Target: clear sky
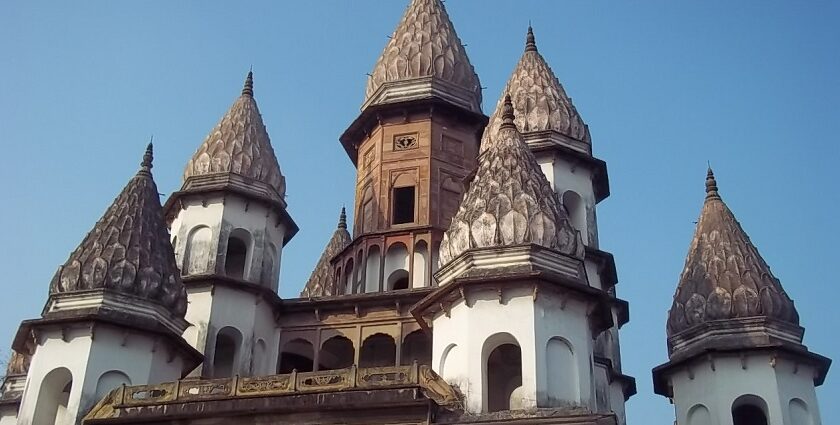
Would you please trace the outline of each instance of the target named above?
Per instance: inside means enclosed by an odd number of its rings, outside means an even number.
[[[619,275],[618,295],[631,303],[631,322],[620,331],[625,372],[636,377],[639,393],[628,402],[630,424],[672,425],[674,412],[666,399],[652,393],[650,369],[666,360],[665,319],[702,202],[707,160],[713,164],[723,196],[797,305],[810,349],[840,361],[837,257],[840,143],[840,1],[650,1],[448,0],[446,6],[486,90],[484,106],[488,115],[522,51],[528,20],[533,22],[539,45],[591,130],[595,154],[608,163],[612,195],[598,206],[601,248],[615,254]],[[368,73],[402,14],[407,0],[309,0],[273,2],[167,1],[3,2],[0,8],[0,139],[2,146],[0,221],[4,224],[0,282],[5,295],[0,305],[0,341],[10,341],[19,321],[40,315],[51,277],[136,170],[151,133],[155,139],[155,177],[164,195],[177,189],[187,160],[239,93],[248,67],[254,66],[256,96],[287,181],[290,212],[302,230],[283,250],[281,297],[296,297],[334,229],[341,204],[353,205],[354,170],[337,138],[358,114]],[[819,392],[824,424],[840,422],[840,382],[834,369]]]

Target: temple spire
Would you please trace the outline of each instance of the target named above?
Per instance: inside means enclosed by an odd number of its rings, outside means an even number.
[[[153,166],[153,144],[151,141],[147,146],[141,164],[141,168],[140,173],[150,173]]]
[[[516,128],[514,110],[511,98],[509,94],[506,94],[504,100],[503,108],[502,113],[502,119],[503,121],[499,129],[506,128]]]
[[[242,92],[243,97],[244,96],[249,96],[253,97],[253,72],[249,69],[244,85]]]
[[[531,25],[529,24],[526,41],[526,47],[525,51],[527,52],[531,51],[536,52],[538,51],[535,40],[535,37]]]

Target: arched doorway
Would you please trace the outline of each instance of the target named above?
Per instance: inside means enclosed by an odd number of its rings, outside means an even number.
[[[314,349],[312,343],[306,340],[298,338],[290,341],[283,346],[278,362],[277,373],[282,374],[290,373],[294,370],[301,372],[309,372],[313,371]]]
[[[32,424],[37,425],[49,425],[57,423],[66,423],[75,421],[68,421],[66,415],[73,384],[73,380],[71,372],[66,368],[61,367],[51,371],[43,378],[38,396]]]
[[[513,336],[506,333],[493,335],[486,340],[482,352],[484,361],[483,376],[483,386],[485,411],[493,412],[512,409],[511,399],[514,391],[522,386],[522,359],[520,346]]]
[[[249,248],[251,244],[251,236],[245,229],[235,229],[230,234],[227,244],[227,248],[225,258],[225,272],[227,276],[239,279],[247,279],[247,267],[249,255]]]
[[[242,337],[241,333],[236,329],[232,327],[224,327],[217,333],[213,356],[213,377],[218,378],[232,377],[238,371],[236,366],[239,362],[239,354]]]
[[[377,333],[366,338],[363,343],[360,352],[359,367],[375,367],[394,366],[396,363],[396,344],[393,337],[389,335],[381,333]]]
[[[354,363],[355,353],[355,349],[351,340],[343,336],[335,336],[323,342],[319,354],[319,370],[326,370],[340,369],[349,367]]]
[[[732,407],[732,411],[733,425],[768,425],[767,414],[767,406],[763,399],[754,395],[744,395],[735,400]]]

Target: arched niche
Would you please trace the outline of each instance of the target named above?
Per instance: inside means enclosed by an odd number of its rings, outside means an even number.
[[[398,242],[389,246],[385,256],[384,273],[386,280],[386,286],[387,290],[404,289],[408,289],[409,285],[409,278],[408,271],[409,267],[408,260],[408,251],[405,244]]]
[[[396,363],[396,344],[392,336],[382,333],[376,333],[366,338],[363,342],[360,350],[359,367],[375,367],[394,366]]]
[[[350,259],[345,267],[344,276],[344,294],[352,294],[353,292],[354,265],[353,259]]]
[[[515,391],[522,386],[522,356],[521,349],[517,341],[512,335],[505,333],[499,333],[488,338],[483,345],[482,352],[483,365],[482,376],[483,399],[484,411],[493,412],[512,409],[511,399]]]
[[[417,330],[410,333],[403,338],[400,355],[402,365],[409,365],[416,361],[420,364],[425,365],[431,365],[432,357],[432,342],[428,335],[423,330]]]
[[[365,283],[364,279],[365,271],[366,264],[363,250],[360,249],[356,255],[356,260],[357,268],[355,272],[353,293],[361,294],[365,292]]]
[[[378,292],[380,287],[380,266],[382,261],[380,248],[377,246],[371,246],[368,250],[365,273],[365,278],[364,293],[371,293]]]
[[[412,288],[420,288],[428,286],[429,253],[428,244],[423,240],[416,242],[413,254],[413,265]]]
[[[228,238],[225,256],[225,274],[230,277],[244,280],[248,278],[249,265],[251,261],[251,253],[252,237],[248,231],[240,228],[232,230]]]
[[[800,425],[813,425],[813,419],[806,403],[802,400],[798,398],[795,398],[789,401],[789,413],[791,421],[791,424]]]
[[[282,347],[280,355],[278,359],[277,373],[284,374],[290,373],[294,370],[301,372],[310,372],[314,370],[314,351],[313,344],[307,340],[301,338],[297,338],[288,342]]]
[[[454,343],[450,343],[443,351],[440,360],[438,370],[441,377],[447,377],[446,373],[453,359],[457,359],[458,355],[458,346]]]
[[[261,276],[260,281],[261,285],[271,288],[275,286],[279,274],[277,270],[276,264],[280,264],[277,257],[277,250],[274,244],[268,243],[263,253],[263,259]]]
[[[710,412],[708,408],[701,404],[697,404],[691,408],[688,412],[687,417],[687,425],[713,425]]]
[[[131,385],[131,380],[126,374],[120,371],[113,370],[103,373],[98,379],[96,387],[96,402],[102,400],[110,391],[123,385]]]
[[[571,344],[566,340],[559,337],[553,337],[548,341],[546,349],[548,400],[549,406],[561,406],[579,403],[579,376],[573,348]]]
[[[588,239],[586,212],[586,206],[580,195],[576,191],[568,190],[562,194],[562,203],[567,213],[571,223],[574,228],[579,231],[584,241]]]
[[[768,410],[766,402],[761,398],[755,395],[744,395],[739,397],[733,402],[732,409],[732,413],[733,425],[768,425],[768,417],[767,419]]]
[[[349,367],[354,363],[355,357],[355,349],[351,340],[343,336],[335,336],[325,341],[321,346],[319,354],[319,370],[329,370],[340,369]]]
[[[67,418],[69,401],[73,386],[73,379],[72,374],[69,369],[61,367],[50,371],[42,380],[37,400],[33,418],[33,425],[68,423],[74,422],[71,418]]]
[[[189,232],[185,249],[184,258],[184,263],[182,266],[182,275],[191,275],[202,274],[210,272],[209,262],[213,256],[211,248],[212,232],[210,228],[206,226],[197,226]]]
[[[242,334],[236,328],[230,327],[224,327],[217,333],[214,347],[213,358],[213,377],[220,378],[231,377],[238,372],[238,366],[240,359],[240,349],[242,341]]]

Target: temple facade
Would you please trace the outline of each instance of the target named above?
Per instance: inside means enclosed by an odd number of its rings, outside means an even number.
[[[610,194],[606,163],[594,156],[589,129],[539,49],[533,29],[528,27],[523,52],[489,116],[483,113],[481,84],[441,0],[412,0],[369,77],[359,114],[338,139],[356,170],[354,205],[340,209],[336,227],[298,299],[282,299],[278,294],[282,253],[299,231],[286,203],[286,182],[258,107],[254,75],[249,71],[239,96],[187,161],[181,188],[161,204],[152,174],[152,145],[144,153],[140,169],[55,275],[41,317],[20,324],[0,397],[0,425],[197,424],[519,424],[626,425],[625,402],[636,393],[635,379],[622,372],[619,331],[629,320],[628,303],[617,296],[618,279],[613,255],[599,247],[597,205]],[[822,383],[831,361],[805,349],[795,308],[722,201],[710,171],[707,200],[667,324],[670,362],[653,370],[657,392],[673,400],[678,425],[820,425],[814,387]]]

